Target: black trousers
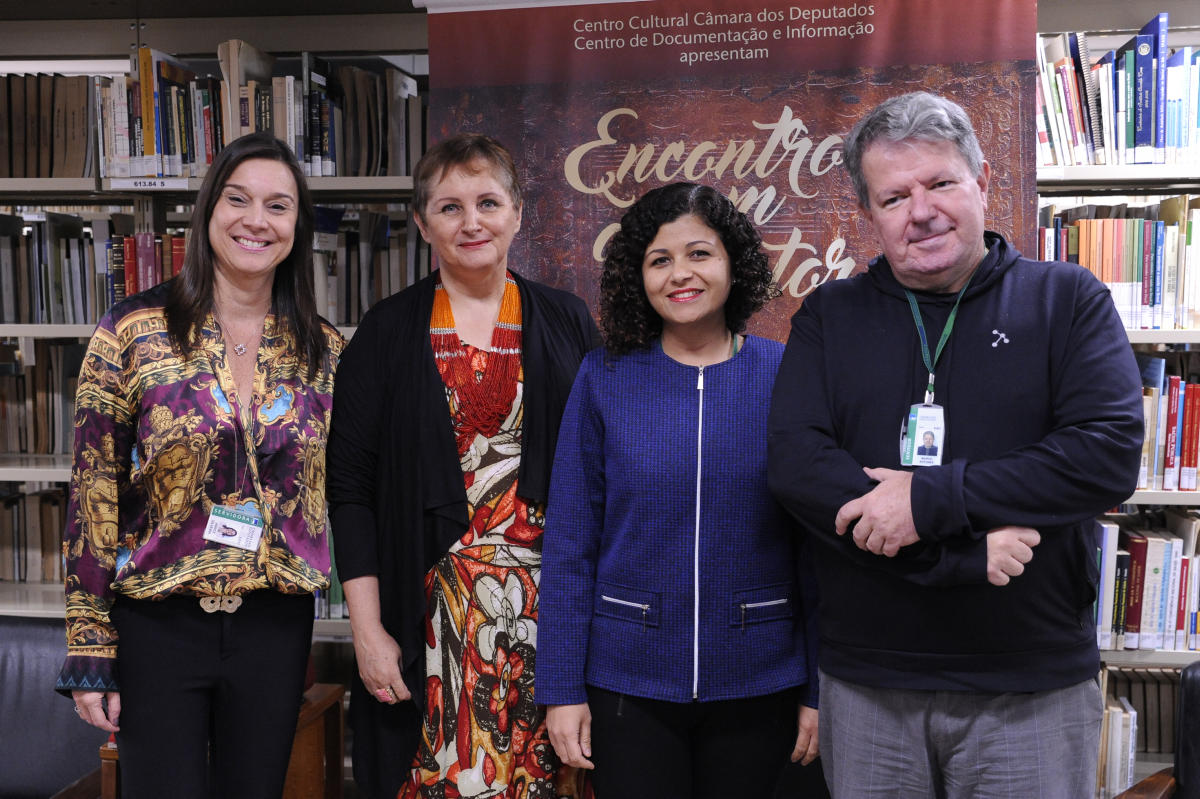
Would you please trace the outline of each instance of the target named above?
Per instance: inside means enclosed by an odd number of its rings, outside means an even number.
[[[587,686],[592,721],[593,783],[597,799],[730,799],[770,797],[796,743],[799,689],[791,689],[770,695],[727,701],[678,703],[634,697]]]
[[[171,598],[161,602],[117,599],[111,616],[119,637],[117,662],[121,701],[118,739],[123,799],[278,799],[282,793],[301,700],[313,625],[312,595],[288,596],[271,591],[257,591],[243,597],[243,605],[234,613],[206,613],[195,598]]]

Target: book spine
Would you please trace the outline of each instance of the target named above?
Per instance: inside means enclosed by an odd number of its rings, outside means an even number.
[[[1118,550],[1115,562],[1114,591],[1113,620],[1113,648],[1119,650],[1126,649],[1127,608],[1131,557],[1129,552],[1125,550]]]
[[[1138,34],[1134,58],[1135,125],[1134,129],[1135,163],[1155,163],[1154,117],[1154,61],[1152,37]]]
[[[1165,163],[1166,157],[1166,91],[1167,61],[1169,53],[1167,44],[1168,30],[1168,13],[1159,13],[1142,29],[1151,37],[1153,50],[1153,142],[1155,163]]]
[[[1139,650],[1154,650],[1162,648],[1163,639],[1162,630],[1164,611],[1166,565],[1169,555],[1163,539],[1148,535],[1147,540],[1140,625]]]
[[[132,81],[129,86],[128,100],[130,111],[131,143],[131,176],[145,176],[147,172],[145,149],[145,133],[143,121],[140,85],[140,81]]]
[[[1183,650],[1187,648],[1188,628],[1189,586],[1191,557],[1181,556],[1180,563],[1175,623],[1175,633],[1173,649],[1178,650]]]
[[[1165,450],[1164,454],[1163,485],[1164,490],[1173,491],[1179,488],[1180,463],[1177,453],[1179,431],[1178,427],[1181,380],[1179,376],[1173,375],[1168,378]]]
[[[120,238],[110,239],[106,248],[110,262],[110,280],[112,287],[110,304],[125,299],[126,295],[124,254],[123,243]]]
[[[1129,535],[1124,548],[1130,553],[1130,564],[1125,617],[1125,649],[1139,649],[1143,604],[1143,598],[1146,568],[1147,540],[1139,535]]]
[[[1197,490],[1197,432],[1200,428],[1200,384],[1187,383],[1183,393],[1185,403],[1181,450],[1180,490],[1193,491]]]
[[[220,135],[216,129],[219,112],[218,106],[213,103],[213,95],[211,91],[205,89],[202,93],[202,104],[203,126],[205,141],[205,167],[211,166],[216,150],[216,144]]]
[[[333,155],[334,151],[333,146],[335,133],[333,129],[333,100],[325,93],[321,97],[319,122],[321,134],[320,140],[321,154],[321,176],[337,176],[337,168]]]
[[[149,287],[140,285],[138,278],[138,271],[136,245],[136,239],[132,236],[125,236],[122,238],[123,244],[125,272],[125,287],[127,296],[132,296]]]

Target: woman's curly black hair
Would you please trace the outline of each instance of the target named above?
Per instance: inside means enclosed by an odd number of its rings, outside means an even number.
[[[641,197],[622,217],[620,227],[607,245],[601,278],[600,325],[606,347],[611,354],[619,355],[648,347],[662,333],[662,319],[650,304],[644,289],[642,269],[645,252],[661,226],[689,214],[697,216],[718,233],[730,259],[732,289],[724,307],[727,327],[734,333],[743,332],[750,317],[770,299],[779,295],[758,233],[744,213],[738,211],[731,201],[710,186],[689,183],[675,183],[653,189]]]

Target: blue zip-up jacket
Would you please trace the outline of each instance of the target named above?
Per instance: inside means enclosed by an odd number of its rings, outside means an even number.
[[[946,409],[942,465],[914,468],[911,489],[912,516],[920,540],[891,559],[857,549],[851,536],[833,533],[838,508],[873,488],[862,467],[900,468],[899,431],[912,403],[922,403],[928,376],[910,306],[885,257],[874,259],[865,274],[821,285],[796,313],[774,393],[770,422],[770,481],[778,499],[810,529],[821,588],[821,669],[843,680],[883,688],[1025,692],[1063,688],[1094,677],[1100,667],[1093,612],[1098,574],[1094,516],[1127,499],[1136,484],[1143,430],[1140,379],[1128,341],[1106,287],[1079,265],[1028,260],[993,232],[984,237],[989,250],[964,293],[950,337],[936,367],[935,402]],[[1006,524],[1037,528],[1042,538],[1024,572],[1003,587],[986,580],[986,532]],[[933,349],[950,313],[955,295],[914,292]]]
[[[576,704],[587,701],[585,684],[629,695],[676,702],[722,700],[764,695],[804,684],[803,702],[816,707],[815,584],[794,525],[771,496],[767,484],[767,419],[771,389],[783,349],[777,342],[748,336],[742,349],[730,360],[702,368],[674,362],[659,346],[613,358],[603,349],[590,352],[580,368],[563,418],[553,470],[543,546],[535,697],[540,705]]]

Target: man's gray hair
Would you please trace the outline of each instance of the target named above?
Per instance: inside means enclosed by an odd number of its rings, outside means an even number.
[[[859,202],[864,207],[870,207],[869,194],[862,168],[862,157],[868,146],[878,139],[893,143],[909,140],[948,141],[954,144],[974,177],[980,177],[984,159],[969,116],[961,106],[947,98],[921,91],[890,98],[874,108],[855,125],[845,139],[843,146],[843,158]]]

